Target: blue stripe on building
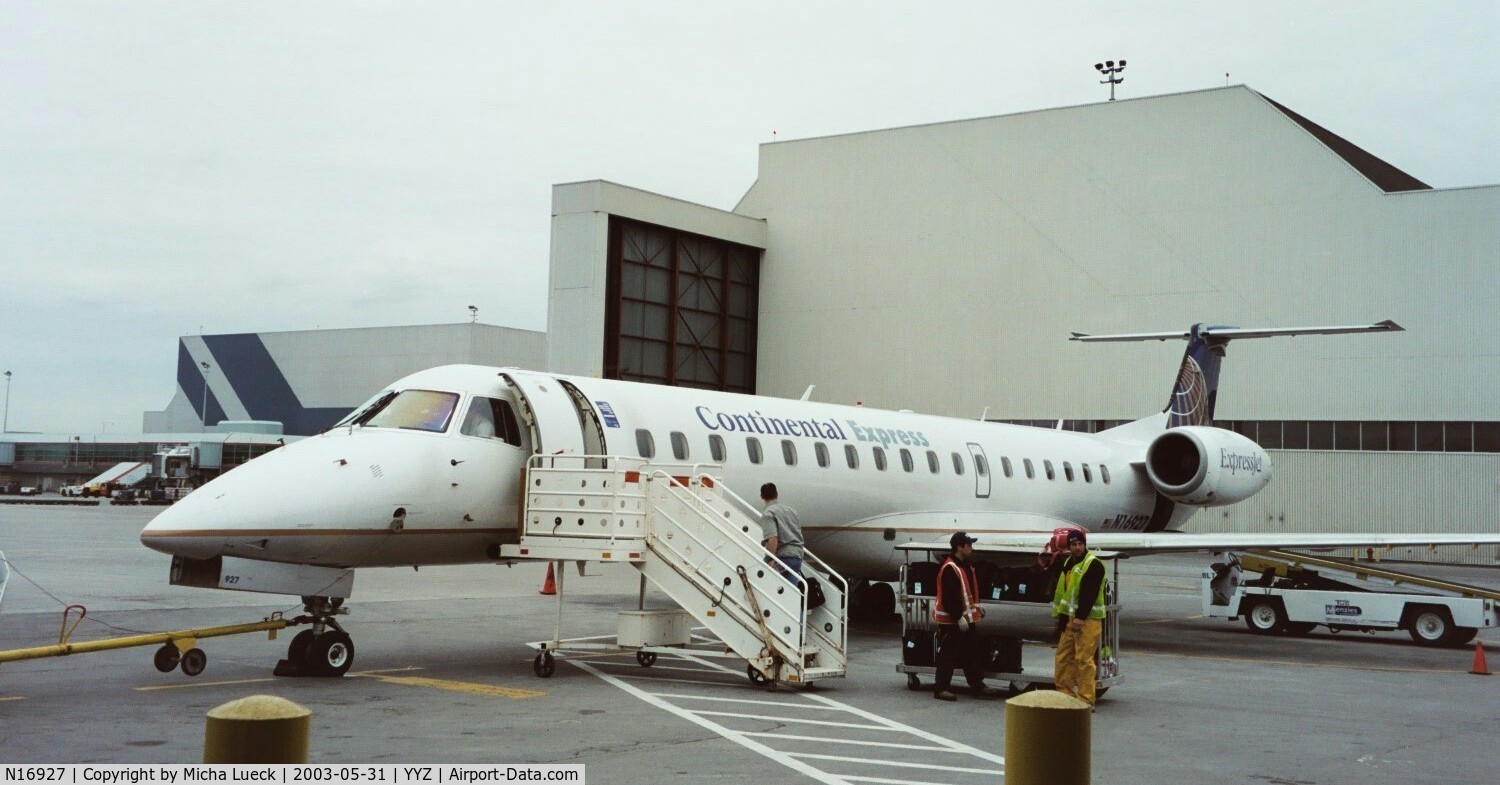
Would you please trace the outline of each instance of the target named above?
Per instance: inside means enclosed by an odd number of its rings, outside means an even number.
[[[252,419],[282,422],[285,434],[293,435],[311,435],[327,428],[348,412],[351,407],[311,408],[303,406],[258,334],[234,334],[202,337],[218,367]],[[189,359],[190,370],[199,370]]]
[[[205,376],[200,366],[195,362],[184,344],[179,340],[179,354],[177,376],[177,381],[200,420],[207,426],[226,419],[224,410],[211,391],[207,389]]]

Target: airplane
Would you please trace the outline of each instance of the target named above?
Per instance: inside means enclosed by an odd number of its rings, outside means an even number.
[[[1224,349],[1231,340],[1402,331],[1393,320],[1357,326],[1257,329],[1196,325],[1184,332],[1071,336],[1079,342],[1187,340],[1187,347],[1163,412],[1093,434],[844,405],[473,365],[448,365],[400,378],[328,430],[266,454],[216,478],[152,519],[139,536],[147,547],[173,555],[173,583],[300,595],[315,626],[293,638],[288,659],[324,657],[342,663],[331,675],[348,670],[353,641],[334,618],[349,595],[353,568],[496,563],[501,545],[518,542],[526,468],[535,455],[628,455],[668,465],[700,464],[728,488],[755,489],[771,481],[802,515],[806,544],[837,571],[861,579],[863,602],[890,609],[903,543],[936,542],[964,530],[992,549],[1041,552],[1061,526],[1088,530],[1091,546],[1131,554],[1271,547],[1322,548],[1500,542],[1500,536],[1441,534],[1271,534],[1183,533],[1181,529],[1198,510],[1247,500],[1267,485],[1273,473],[1268,453],[1244,435],[1212,426]],[[234,558],[235,576],[195,581],[192,575]]]

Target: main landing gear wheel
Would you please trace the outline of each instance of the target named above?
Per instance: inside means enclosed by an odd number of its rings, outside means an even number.
[[[919,690],[921,686],[921,679],[915,674],[907,674],[907,688],[910,690]]]
[[[544,651],[535,656],[533,666],[535,675],[541,678],[550,678],[555,672],[556,665],[554,656],[550,652]]]
[[[184,675],[194,677],[202,673],[206,667],[207,661],[206,653],[198,648],[191,648],[181,656],[180,668]]]
[[[652,652],[643,652],[636,652],[636,660],[641,667],[651,667],[657,660],[657,654]]]
[[[181,659],[181,654],[175,645],[171,643],[166,643],[154,654],[153,663],[156,669],[163,673],[169,673],[177,667]]]

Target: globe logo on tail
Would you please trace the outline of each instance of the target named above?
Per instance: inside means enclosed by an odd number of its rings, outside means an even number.
[[[1191,355],[1185,356],[1177,378],[1168,408],[1168,427],[1211,424],[1208,408],[1207,386],[1204,374],[1197,361]]]

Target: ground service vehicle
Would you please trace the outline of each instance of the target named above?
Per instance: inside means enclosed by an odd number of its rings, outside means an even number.
[[[1203,610],[1204,617],[1243,618],[1250,630],[1263,634],[1306,634],[1322,624],[1332,632],[1406,630],[1417,643],[1430,646],[1459,646],[1473,640],[1479,629],[1500,626],[1500,592],[1398,572],[1379,566],[1280,551],[1262,551],[1231,555],[1202,574]],[[1258,576],[1245,581],[1244,575]]]

